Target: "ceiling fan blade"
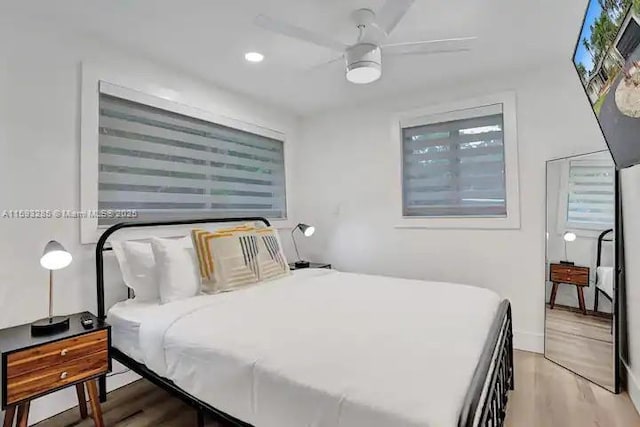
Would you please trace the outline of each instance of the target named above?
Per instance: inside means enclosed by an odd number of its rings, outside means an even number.
[[[387,0],[380,10],[376,15],[376,25],[388,35],[391,33],[413,4],[415,0]]]
[[[293,38],[324,47],[341,52],[343,52],[347,47],[347,45],[325,36],[288,23],[263,15],[259,15],[254,19],[254,24],[266,30],[288,37]]]
[[[382,45],[383,53],[396,55],[401,54],[427,54],[451,52],[471,51],[478,37],[463,37],[461,38],[456,38],[437,40],[411,42]]]
[[[332,59],[318,64],[316,64],[306,69],[309,71],[315,71],[336,63],[344,61],[344,55],[340,56]]]

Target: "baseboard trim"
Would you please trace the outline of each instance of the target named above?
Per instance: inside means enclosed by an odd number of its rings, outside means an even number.
[[[543,354],[544,350],[544,334],[525,331],[514,330],[514,349]]]
[[[632,402],[635,407],[637,412],[640,414],[640,382],[634,374],[626,362],[623,359],[622,364],[626,368],[627,380],[627,390]]]

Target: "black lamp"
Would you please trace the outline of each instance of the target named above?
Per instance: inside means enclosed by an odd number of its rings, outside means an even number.
[[[52,240],[47,243],[40,261],[41,266],[49,270],[49,316],[45,318],[36,321],[31,324],[31,333],[35,336],[49,335],[64,331],[69,328],[69,316],[53,316],[53,271],[67,267],[72,262],[72,257],[59,242]]]
[[[292,238],[296,252],[298,260],[294,264],[296,269],[307,268],[310,266],[310,263],[301,259],[298,250],[294,234],[296,230],[300,230],[305,237],[309,237],[314,234],[315,230],[315,226],[306,225],[308,224],[299,223],[292,231]]]

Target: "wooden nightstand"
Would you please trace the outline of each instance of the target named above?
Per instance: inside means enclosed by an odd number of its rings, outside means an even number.
[[[579,306],[583,314],[587,314],[584,297],[583,288],[589,285],[590,270],[589,267],[557,263],[550,263],[550,280],[553,284],[550,299],[550,309],[554,308],[557,291],[559,284],[567,284],[576,286],[578,298]]]
[[[289,263],[289,266],[290,270],[302,269],[311,268],[317,268],[330,269],[332,268],[331,264],[323,263],[318,263],[310,262],[308,267],[298,268],[296,268],[295,263],[291,262],[293,263]]]
[[[97,427],[103,427],[102,414],[97,390],[96,378],[109,372],[111,368],[109,353],[111,327],[87,312],[70,315],[70,326],[68,330],[54,335],[33,337],[31,333],[30,324],[0,330],[0,347],[2,370],[2,409],[6,410],[4,423],[4,427],[10,427],[17,411],[17,427],[28,426],[29,407],[32,400],[63,388],[75,385],[79,403],[80,414],[82,418],[87,418],[87,407],[84,387],[87,387],[93,420]],[[85,329],[80,322],[81,315],[90,315],[95,323],[90,329]]]

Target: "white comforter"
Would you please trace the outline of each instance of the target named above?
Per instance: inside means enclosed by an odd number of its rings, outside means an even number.
[[[597,276],[598,280],[596,286],[604,291],[609,297],[613,297],[613,277],[614,267],[599,266],[597,269]]]
[[[286,278],[229,293],[199,297],[159,306],[147,314],[140,327],[140,342],[146,365],[160,375],[169,378],[186,391],[220,410],[258,427],[402,427],[417,426],[446,427],[455,426],[466,393],[500,300],[494,292],[469,286],[344,273],[328,270],[302,270]]]

